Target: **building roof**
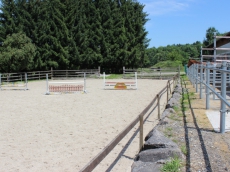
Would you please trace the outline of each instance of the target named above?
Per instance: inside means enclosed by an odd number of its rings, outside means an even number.
[[[228,38],[219,38],[221,39],[217,39],[216,42],[216,47],[219,47],[226,44],[230,42],[230,39]],[[209,45],[208,44],[207,48],[213,48],[214,47],[214,43],[213,43]],[[223,36],[230,36],[230,32],[228,32]]]

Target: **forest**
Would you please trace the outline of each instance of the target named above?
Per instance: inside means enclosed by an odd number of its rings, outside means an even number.
[[[143,11],[144,5],[135,0],[40,0],[1,0],[0,21],[0,72],[16,72],[41,70],[50,70],[52,66],[54,70],[91,69],[100,67],[114,73],[118,73],[122,71],[122,67],[131,68],[137,68],[150,67],[162,61],[176,61],[182,65],[186,64],[189,57],[199,57],[200,53],[200,46],[205,43],[208,44],[209,39],[206,34],[206,38],[203,43],[198,41],[191,44],[179,45],[169,45],[165,47],[149,48],[148,45],[149,40],[147,37],[148,33],[145,29],[145,25],[148,20],[148,15]],[[208,28],[207,33],[217,31],[215,28]]]

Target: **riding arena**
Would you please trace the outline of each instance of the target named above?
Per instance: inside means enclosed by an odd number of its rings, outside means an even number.
[[[146,108],[153,99],[168,83],[168,79],[140,79],[134,72],[131,79],[119,79],[119,82],[112,79],[107,79],[104,75],[92,77],[84,71],[79,73],[75,71],[68,73],[68,77],[62,76],[55,78],[54,71],[37,75],[33,80],[27,82],[27,90],[4,89],[0,90],[0,97],[1,111],[0,115],[1,123],[1,131],[0,129],[1,140],[0,151],[1,149],[0,166],[2,171],[79,171],[93,158],[100,152],[132,121]],[[102,161],[93,171],[130,171],[133,160],[139,149],[139,122],[130,131]],[[148,118],[144,124],[144,137],[158,122],[157,112],[151,110],[147,112]],[[166,94],[161,95],[160,108],[162,112],[167,102]],[[116,89],[116,83],[124,83],[125,85],[124,89]],[[113,82],[110,86],[105,86],[113,88],[108,90],[104,88],[106,83]],[[82,77],[73,78],[76,74]],[[126,84],[133,83],[133,87]],[[32,75],[30,72],[27,79]],[[130,90],[127,88],[134,87]]]

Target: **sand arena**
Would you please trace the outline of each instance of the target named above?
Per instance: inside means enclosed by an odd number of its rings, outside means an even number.
[[[78,171],[82,168],[110,142],[144,109],[162,88],[166,86],[167,80],[138,79],[138,90],[103,90],[103,79],[86,79],[87,94],[78,93],[74,94],[50,95],[45,95],[46,89],[46,81],[34,81],[28,83],[29,91],[0,91],[0,119],[1,123],[0,128],[0,171],[5,171],[9,172],[14,171],[31,172],[42,171],[46,172],[55,171],[65,171],[72,172]],[[137,132],[138,124],[129,133],[101,163],[96,167],[94,171],[130,171],[133,159],[138,152],[139,144],[139,136]],[[157,109],[149,117],[144,125],[144,136],[157,124]],[[161,108],[163,111],[166,101],[166,93],[161,99]]]

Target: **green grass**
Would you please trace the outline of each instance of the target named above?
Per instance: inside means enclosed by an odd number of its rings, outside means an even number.
[[[172,137],[173,134],[172,129],[171,127],[167,127],[164,132],[164,134],[168,137]]]
[[[181,148],[182,153],[185,155],[187,155],[187,149],[185,145],[182,145]]]
[[[177,157],[173,158],[172,157],[171,161],[170,161],[163,165],[162,169],[161,167],[161,172],[179,172],[179,170],[181,166],[181,160]]]
[[[121,79],[123,75],[124,74],[109,74],[111,75],[104,77],[107,79]]]
[[[177,112],[181,109],[177,106],[173,106],[173,109]]]
[[[171,115],[167,117],[170,119],[176,121],[181,121],[180,117],[179,116],[175,114],[171,114]]]

